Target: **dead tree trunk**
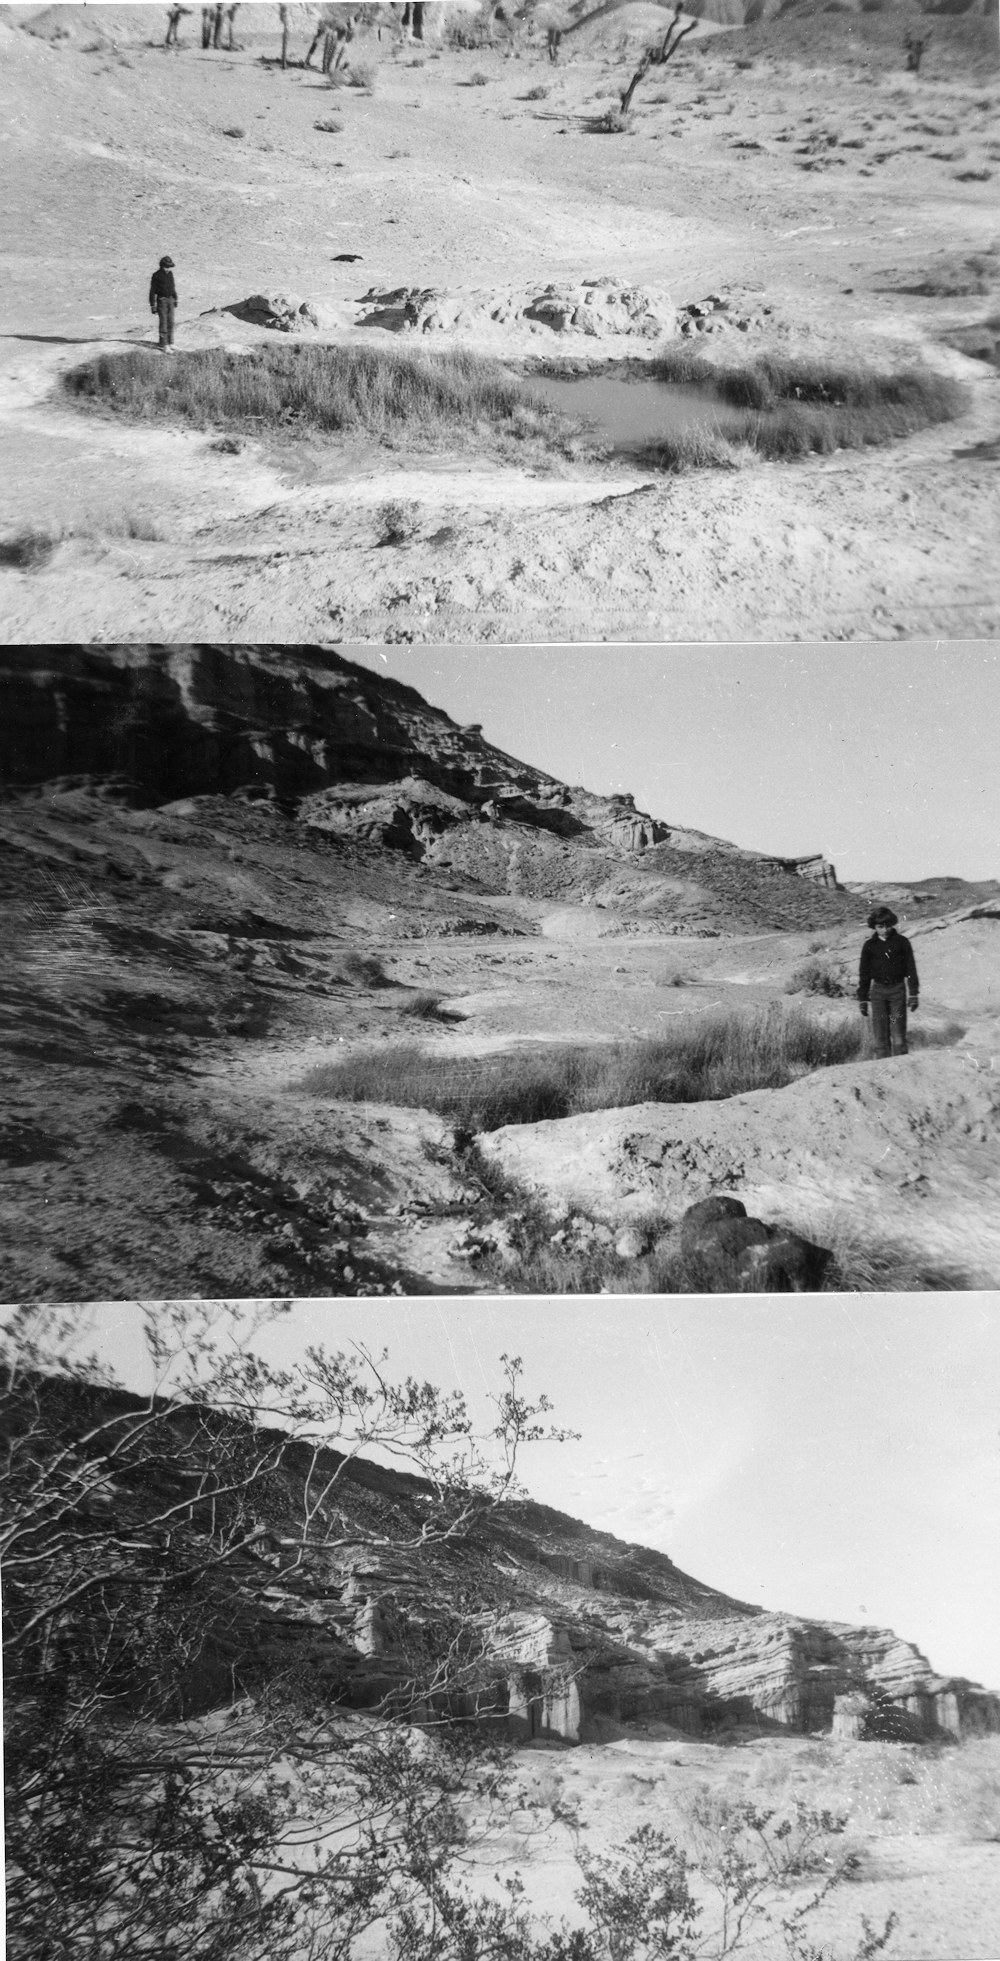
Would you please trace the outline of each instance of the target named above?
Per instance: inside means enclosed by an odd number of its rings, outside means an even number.
[[[289,32],[288,11],[287,6],[283,5],[278,8],[282,27],[281,66],[282,70],[287,69],[287,63]]]
[[[683,40],[698,25],[695,17],[683,28],[678,27],[683,9],[678,2],[675,12],[662,42],[658,48],[654,46],[646,50],[635,73],[620,100],[620,111],[623,116],[629,112],[635,91],[651,65],[663,65],[671,58]]]

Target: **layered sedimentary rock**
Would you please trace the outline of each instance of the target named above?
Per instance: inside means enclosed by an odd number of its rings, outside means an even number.
[[[938,1676],[917,1649],[888,1630],[822,1622],[760,1610],[685,1575],[665,1553],[620,1540],[527,1499],[483,1511],[454,1539],[422,1541],[432,1491],[421,1480],[363,1460],[294,1445],[270,1480],[257,1531],[215,1575],[221,1610],[185,1691],[191,1708],[210,1706],[292,1669],[318,1700],[366,1708],[400,1691],[412,1709],[412,1683],[458,1638],[463,1653],[481,1657],[475,1684],[466,1675],[456,1713],[490,1711],[516,1740],[549,1737],[571,1742],[627,1731],[630,1725],[664,1725],[695,1735],[738,1724],[827,1733],[853,1719],[844,1697],[878,1697],[909,1718],[916,1736],[1000,1731],[1000,1698],[963,1679]],[[36,1379],[54,1398],[65,1439],[139,1402],[102,1387],[68,1389],[64,1381]],[[333,1493],[314,1544],[301,1544],[304,1484]],[[136,1502],[128,1483],[120,1492],[124,1518]],[[174,1421],[189,1436],[188,1412],[178,1406]]]
[[[323,649],[201,645],[16,648],[0,655],[5,714],[0,736],[0,778],[13,790],[44,784],[95,786],[134,808],[148,809],[213,795],[269,800],[309,833],[328,831],[447,867],[475,879],[479,890],[547,897],[559,894],[626,913],[675,915],[683,886],[698,881],[696,910],[735,925],[821,924],[860,915],[862,901],[835,890],[823,895],[796,875],[800,861],[783,862],[662,821],[638,809],[631,795],[604,796],[569,786],[491,745],[478,725],[460,726],[408,687]],[[601,893],[620,862],[632,867],[620,892]]]

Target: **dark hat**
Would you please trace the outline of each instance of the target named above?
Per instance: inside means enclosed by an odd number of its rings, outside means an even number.
[[[869,914],[867,922],[869,928],[874,928],[880,925],[893,926],[897,925],[897,916],[889,907],[881,906],[876,908]]]
[[[173,269],[175,263],[170,256],[165,256],[160,259],[159,263],[160,269]]]

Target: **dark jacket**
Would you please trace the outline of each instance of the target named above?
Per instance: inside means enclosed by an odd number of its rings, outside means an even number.
[[[876,933],[864,943],[861,954],[858,993],[858,1001],[868,1001],[871,984],[894,986],[906,982],[911,1001],[918,997],[919,985],[912,945],[908,939],[892,929],[883,942]]]
[[[172,300],[176,303],[178,297],[172,269],[158,268],[152,275],[149,294],[149,303],[151,308],[155,307],[158,300],[162,298]]]

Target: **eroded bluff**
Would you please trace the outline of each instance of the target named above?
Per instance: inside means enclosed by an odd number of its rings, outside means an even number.
[[[631,795],[602,796],[563,783],[489,744],[478,725],[460,726],[409,687],[322,649],[198,644],[18,648],[0,654],[6,716],[0,735],[0,778],[15,791],[39,785],[104,786],[137,809],[220,795],[268,800],[303,829],[363,841],[475,880],[481,891],[547,898],[560,895],[648,919],[651,911],[673,913],[685,892],[725,923],[811,925],[859,918],[864,900],[837,887],[835,873],[821,856],[779,861],[639,811]]]
[[[420,1544],[432,1488],[411,1475],[296,1443],[254,1498],[255,1529],[234,1560],[215,1565],[208,1635],[188,1669],[183,1696],[190,1714],[293,1674],[317,1701],[365,1709],[399,1693],[411,1709],[410,1685],[436,1666],[462,1628],[463,1653],[474,1647],[481,1658],[475,1690],[444,1696],[453,1713],[497,1716],[513,1740],[599,1741],[650,1724],[705,1736],[742,1724],[800,1732],[843,1730],[850,1713],[874,1703],[894,1714],[897,1733],[917,1739],[1000,1731],[1000,1698],[962,1678],[938,1676],[914,1646],[887,1630],[821,1622],[762,1610],[700,1583],[657,1550],[625,1542],[529,1499],[484,1510],[453,1540]],[[42,1402],[53,1401],[65,1447],[86,1452],[110,1415],[143,1407],[122,1392],[41,1378]],[[186,1465],[192,1463],[190,1410],[166,1405]],[[133,1474],[126,1464],[119,1498],[121,1522],[138,1518]],[[213,1420],[216,1456],[225,1431],[239,1443],[246,1427],[221,1415]],[[147,1550],[162,1580],[171,1555],[155,1533]],[[142,1503],[150,1510],[149,1476],[173,1476],[174,1452],[163,1450],[163,1472],[147,1471]],[[128,1560],[142,1559],[145,1534],[130,1530]],[[303,1546],[302,1521],[308,1492],[315,1536]]]

